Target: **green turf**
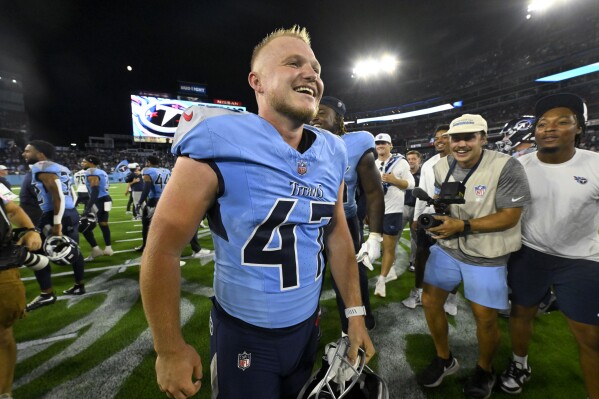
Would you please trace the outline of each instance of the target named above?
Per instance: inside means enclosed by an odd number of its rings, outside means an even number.
[[[62,300],[51,306],[34,311],[15,326],[15,334],[19,345],[69,332],[76,336],[59,340],[25,360],[19,361],[14,380],[29,379],[33,370],[42,365],[47,369],[27,383],[20,383],[13,396],[18,399],[52,397],[49,391],[71,384],[81,390],[77,398],[162,398],[154,378],[154,354],[148,340],[143,339],[147,331],[139,294],[138,280],[139,266],[124,267],[120,272],[116,269],[92,270],[115,265],[123,265],[127,260],[140,258],[138,252],[124,252],[108,257],[101,257],[86,264],[86,282],[99,281],[95,286],[89,286],[88,291],[109,290],[89,296],[70,306],[68,301]],[[537,318],[534,339],[529,353],[534,374],[520,398],[556,398],[585,397],[575,342],[569,333],[565,320],[559,311]],[[192,287],[181,296],[193,305],[193,310],[183,331],[188,342],[199,350],[204,369],[203,388],[195,398],[210,398],[208,320],[211,301],[196,288],[210,287],[212,283],[213,262],[203,265],[196,259],[185,259],[186,265],[182,267],[182,277]],[[113,249],[118,251],[131,249],[140,244],[140,240],[120,242],[141,237],[141,221],[131,221],[131,215],[125,214],[126,198],[123,185],[111,186],[114,208],[111,213]],[[384,321],[398,327],[398,340],[405,339],[405,355],[412,370],[420,371],[428,364],[434,352],[430,336],[425,332],[405,335],[401,333],[402,319]],[[387,298],[371,297],[373,310],[378,313],[398,303],[407,296],[413,285],[413,274],[407,272],[394,282],[387,284]],[[422,391],[427,398],[462,398],[462,383],[472,365],[462,363],[463,369],[458,375],[447,378],[441,387]],[[340,331],[338,314],[334,299],[323,300],[322,333],[321,347],[338,338]],[[501,319],[502,343],[494,365],[498,371],[502,370],[510,353],[506,321]],[[108,327],[112,317],[103,307],[113,295],[119,295],[115,303],[131,301],[121,317]],[[29,270],[21,269],[29,301],[38,294],[39,289]],[[72,285],[72,275],[60,275],[53,278],[55,288],[58,293]],[[88,333],[107,330],[91,340],[83,347],[77,342]],[[210,236],[203,236],[200,241],[203,247],[213,249]],[[380,324],[372,335],[374,342],[386,332]],[[104,389],[110,386],[112,378],[121,379],[118,388],[108,392]],[[116,360],[113,371],[98,373],[102,366]],[[90,253],[90,247],[82,237],[81,247],[85,257]],[[382,370],[387,365],[379,364],[380,355],[374,358],[371,365]],[[52,265],[54,273],[68,272],[71,268]],[[90,324],[79,326],[74,324],[91,314]],[[450,323],[458,332],[461,327],[455,318],[450,317]],[[96,229],[96,238],[102,248],[103,244],[100,230]],[[396,397],[397,387],[390,385],[391,398]],[[471,339],[469,350],[476,350],[476,342]],[[324,290],[330,290],[330,280],[327,276]],[[409,251],[405,241],[400,244],[403,252]],[[187,247],[182,256],[191,255],[191,249]],[[379,268],[368,275],[375,279]],[[493,397],[509,397],[505,394],[496,393]],[[55,360],[71,352],[61,361]],[[200,230],[200,235],[206,234],[206,230]]]

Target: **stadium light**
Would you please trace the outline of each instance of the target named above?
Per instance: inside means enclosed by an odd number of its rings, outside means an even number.
[[[556,82],[569,79],[591,73],[599,71],[599,63],[594,63],[581,67],[565,71],[557,74],[551,75],[537,79],[536,78],[536,82]]]
[[[554,0],[532,0],[529,4],[527,10],[529,13],[532,12],[542,12],[546,10],[552,6],[556,1]]]
[[[379,58],[370,58],[358,61],[353,69],[353,73],[352,77],[367,78],[382,74],[392,74],[397,69],[398,61],[396,57],[388,54],[385,54]]]
[[[449,110],[456,108],[456,106],[448,103],[441,105],[437,106],[403,113],[366,118],[356,119],[358,124],[362,123],[371,122],[389,121],[430,114],[444,111]],[[463,103],[459,101],[455,103]]]

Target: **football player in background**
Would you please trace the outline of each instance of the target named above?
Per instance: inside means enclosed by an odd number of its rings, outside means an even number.
[[[384,208],[383,191],[380,176],[374,162],[375,145],[373,134],[365,131],[346,133],[344,119],[346,108],[345,104],[337,98],[325,96],[320,101],[318,113],[311,123],[312,125],[329,131],[341,137],[346,145],[349,165],[345,173],[344,212],[352,238],[355,252],[359,254],[358,261],[361,296],[362,302],[366,309],[365,323],[368,329],[374,328],[375,320],[370,308],[367,271],[362,259],[364,259],[372,270],[372,263],[380,257],[380,243],[382,239],[382,231]],[[357,207],[355,196],[358,184],[362,185],[366,200],[370,234],[366,243],[361,244],[360,224],[357,217]],[[347,334],[348,320],[345,316],[345,305],[333,280],[343,333]]]
[[[130,172],[125,178],[125,182],[127,183],[127,189],[125,195],[130,195],[129,200],[127,206],[127,211],[132,204],[132,220],[140,220],[142,216],[137,213],[137,206],[141,197],[144,185],[140,167],[138,163],[129,163],[128,168]]]
[[[89,200],[89,193],[87,188],[86,183],[85,169],[82,169],[74,173],[74,194],[76,199],[75,204],[76,209],[81,203],[85,208]]]
[[[361,303],[355,255],[343,208],[343,178],[347,163],[347,155],[342,141],[328,132],[306,125],[315,117],[323,90],[319,64],[311,49],[306,29],[295,27],[271,32],[254,50],[248,80],[257,98],[259,115],[195,106],[186,110],[175,135],[173,151],[178,157],[171,180],[157,208],[142,261],[140,281],[143,302],[158,357],[156,363],[158,385],[169,397],[184,398],[194,395],[201,387],[202,363],[198,354],[183,338],[180,319],[180,253],[207,212],[216,250],[213,306],[210,320],[212,393],[220,398],[295,398],[311,374],[318,344],[318,301],[322,285],[324,230],[328,230],[326,246],[332,272],[345,304],[349,322],[348,333],[351,344],[348,356],[353,365],[358,358],[358,347],[364,347],[367,360],[375,353],[364,322],[365,310]]]
[[[100,249],[94,236],[93,229],[86,230],[83,234],[92,249],[91,255],[84,260],[91,261],[95,258],[102,255],[112,256],[114,252],[111,246],[111,234],[109,224],[109,213],[112,207],[112,199],[109,194],[109,179],[107,173],[98,167],[100,164],[100,159],[94,155],[88,155],[81,160],[81,165],[85,172],[85,184],[90,195],[89,199],[85,207],[84,214],[95,213],[97,217],[98,222],[105,244],[105,250]]]
[[[505,392],[515,394],[521,392],[524,384],[531,376],[531,368],[528,364],[528,351],[533,332],[533,322],[540,302],[552,286],[559,305],[578,344],[580,361],[588,397],[592,399],[599,399],[599,293],[599,235],[599,154],[577,148],[586,127],[587,109],[583,99],[575,95],[562,93],[548,96],[539,100],[535,106],[535,140],[538,151],[518,157],[527,174],[532,196],[532,205],[525,210],[522,220],[522,248],[511,256],[508,263],[508,284],[511,289],[512,304],[509,322],[513,356],[501,377],[500,387]]]
[[[69,169],[52,161],[55,155],[55,146],[45,141],[33,140],[24,149],[23,156],[26,162],[31,165],[32,181],[38,196],[38,202],[43,212],[38,224],[44,238],[50,235],[60,236],[65,235],[71,238],[75,243],[79,243],[79,216],[75,208],[73,199],[71,195],[71,174]],[[51,267],[49,265],[43,269],[35,271],[35,276],[41,288],[41,294],[27,305],[27,310],[31,311],[43,306],[52,304],[57,300],[53,289],[51,277]],[[63,291],[67,295],[81,295],[85,293],[84,278],[84,260],[78,248],[75,259],[71,262],[74,274],[75,286]]]

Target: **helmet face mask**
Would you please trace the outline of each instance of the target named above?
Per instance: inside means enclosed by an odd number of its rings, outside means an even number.
[[[497,151],[506,153],[510,153],[523,143],[534,143],[534,135],[535,117],[525,115],[512,120],[506,123],[500,132],[502,139],[495,143]]]
[[[67,236],[50,236],[44,241],[43,248],[44,252],[49,259],[53,262],[60,265],[70,265],[79,257],[80,253],[79,246],[74,240]]]
[[[304,386],[297,399],[369,399],[373,398],[380,399],[388,399],[388,392],[385,382],[365,364],[365,354],[363,349],[359,348],[357,361],[355,365],[351,365],[347,358],[347,352],[350,345],[347,337],[343,337],[339,341],[330,343],[326,345],[321,367]]]
[[[91,231],[96,227],[97,223],[97,218],[96,214],[92,213],[88,213],[80,218],[79,229],[78,227],[79,233],[84,233],[88,231]]]

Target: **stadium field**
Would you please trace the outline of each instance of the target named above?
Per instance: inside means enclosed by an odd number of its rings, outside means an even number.
[[[164,398],[155,381],[154,364],[155,359],[149,330],[143,314],[138,283],[140,254],[133,249],[141,243],[141,223],[124,212],[128,197],[124,196],[124,184],[115,184],[110,191],[113,201],[110,223],[115,254],[110,257],[102,256],[86,264],[86,296],[70,298],[62,297],[53,305],[38,309],[16,324],[15,331],[18,344],[18,359],[13,392],[17,399],[116,398]],[[405,272],[396,280],[387,284],[387,298],[371,297],[377,320],[377,327],[371,334],[378,352],[371,364],[388,382],[391,398],[463,398],[462,383],[475,364],[477,353],[474,323],[466,301],[460,296],[458,316],[450,318],[450,341],[453,353],[459,360],[462,368],[456,375],[448,377],[439,388],[422,389],[415,383],[415,374],[425,368],[435,353],[421,307],[411,311],[400,304],[413,286],[413,273]],[[585,398],[576,344],[560,311],[537,317],[529,359],[532,369],[532,377],[520,398]],[[208,318],[214,265],[211,256],[200,259],[190,258],[191,248],[187,247],[182,256],[182,296],[181,315],[186,340],[199,351],[204,367],[203,387],[196,398],[210,398]],[[339,337],[340,327],[333,291],[327,278],[321,301],[323,310],[321,347]],[[494,365],[497,372],[503,371],[510,353],[507,320],[501,319],[502,343]],[[73,285],[70,267],[52,265],[54,286],[57,294]],[[397,272],[404,270],[408,262],[409,234],[405,230],[398,251]],[[21,274],[27,289],[27,301],[38,295],[39,289],[32,272],[22,267]],[[212,249],[212,242],[207,228],[197,231],[203,248]],[[90,255],[90,247],[81,236],[81,246],[84,256]],[[370,274],[372,288],[379,270],[378,265]],[[511,396],[497,391],[492,397],[506,398]],[[95,230],[98,243],[103,243],[100,231]]]

